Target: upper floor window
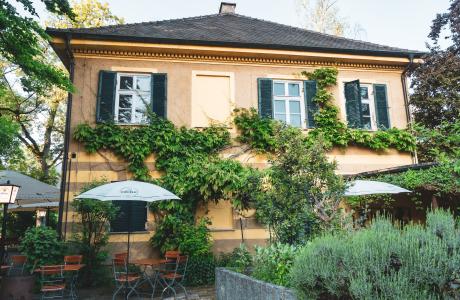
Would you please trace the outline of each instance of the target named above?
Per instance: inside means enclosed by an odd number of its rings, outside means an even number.
[[[148,113],[147,113],[151,106],[152,93],[151,92],[151,75],[147,74],[132,74],[118,73],[116,93],[115,110],[115,122],[122,124],[145,124],[148,120]]]
[[[387,95],[387,88],[385,84],[363,84],[358,80],[344,83],[345,101],[346,114],[347,118],[348,126],[352,128],[361,128],[367,130],[371,130],[386,129],[390,128],[390,123],[388,102]]]
[[[150,111],[161,117],[166,117],[167,97],[167,78],[166,74],[158,73],[132,73],[108,71],[101,70],[99,76],[99,84],[98,88],[96,116],[97,122],[114,122],[118,124],[144,124],[148,122],[149,111]]]
[[[304,102],[302,94],[302,82],[280,81],[275,81],[273,85],[273,115],[274,119],[284,122],[292,126],[302,128],[305,123],[302,121],[305,120]]]

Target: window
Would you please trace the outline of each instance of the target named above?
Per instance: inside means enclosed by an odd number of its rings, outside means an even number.
[[[146,203],[142,201],[114,201],[113,203],[118,209],[117,215],[115,219],[110,223],[110,232],[139,232],[146,231],[147,213]],[[128,216],[131,211],[131,217]]]
[[[145,124],[148,120],[148,116],[147,112],[151,106],[151,101],[152,97],[151,92],[151,74],[131,74],[117,73],[117,80],[116,94],[115,107],[115,122],[121,124]]]
[[[360,88],[361,99],[362,119],[362,128],[365,129],[370,130],[374,130],[375,128],[374,123],[375,125],[375,115],[373,109],[374,105],[373,104],[373,98],[371,94],[370,93],[370,86],[366,85],[361,85]]]
[[[364,84],[359,82],[359,80],[344,82],[345,108],[349,128],[361,128],[367,130],[373,130],[389,128],[389,121],[386,90],[386,85],[382,84]],[[376,93],[375,91],[381,91]]]
[[[273,85],[273,113],[274,119],[284,122],[292,126],[301,128],[304,127],[305,113],[303,98],[301,94],[301,88],[302,84],[301,82],[281,81],[275,81]]]

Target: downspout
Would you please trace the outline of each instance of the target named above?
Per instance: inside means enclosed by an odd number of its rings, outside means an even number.
[[[68,155],[69,151],[70,136],[71,116],[72,102],[73,96],[72,92],[68,92],[67,104],[66,119],[64,137],[64,148],[62,164],[62,171],[60,188],[60,192],[59,209],[58,218],[57,231],[59,238],[62,238],[62,225],[65,200],[66,188],[66,182],[71,179],[68,176],[68,163],[70,159]],[[65,48],[68,60],[69,60],[69,75],[71,83],[73,84],[74,78],[74,67],[75,63],[73,54],[70,47],[71,35],[66,33],[65,40]]]
[[[414,56],[413,54],[409,54],[409,63],[405,68],[402,74],[401,75],[401,79],[403,90],[404,103],[406,114],[406,120],[410,131],[413,133],[413,121],[409,105],[409,92],[407,86],[407,73],[414,63]],[[411,151],[412,163],[414,164],[418,163],[417,150],[415,149],[412,153]]]

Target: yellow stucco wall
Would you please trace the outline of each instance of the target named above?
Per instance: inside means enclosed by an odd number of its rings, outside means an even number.
[[[267,57],[268,53],[257,55],[256,51],[251,52],[256,59],[242,62],[214,59],[190,59],[186,57],[168,58],[128,55],[100,55],[81,51],[75,54],[75,70],[74,83],[76,90],[73,99],[71,124],[72,132],[76,125],[84,122],[95,124],[96,102],[99,70],[107,70],[128,72],[155,72],[166,73],[168,77],[167,100],[167,118],[178,126],[204,126],[208,117],[222,121],[230,121],[229,114],[234,107],[256,108],[258,103],[257,78],[290,79],[300,79],[299,75],[301,71],[312,71],[322,63],[308,64],[279,62],[275,59],[261,63],[260,57]],[[339,72],[337,86],[332,90],[337,106],[344,110],[343,82],[359,79],[362,83],[379,83],[386,84],[388,89],[389,113],[392,126],[403,128],[407,125],[401,79],[403,60],[390,58],[354,57],[347,58],[342,56],[336,60],[342,62],[337,65]],[[268,238],[268,232],[259,226],[252,215],[243,217],[234,212],[229,203],[222,202],[200,209],[199,215],[207,214],[214,221],[211,227],[216,252],[229,250],[238,245],[242,238],[250,245],[264,243]],[[77,154],[71,163],[69,170],[68,194],[65,199],[72,200],[73,196],[86,183],[95,179],[105,178],[110,181],[127,179],[131,177],[126,168],[127,164],[108,152],[86,154],[82,145],[71,140],[69,152]],[[329,156],[338,162],[338,172],[342,174],[350,174],[409,164],[413,162],[410,154],[390,150],[384,153],[377,153],[357,147],[350,147],[345,150],[334,149]],[[134,255],[138,257],[147,257],[155,254],[147,243],[155,227],[151,225],[146,233],[133,234]],[[67,237],[78,227],[78,216],[73,215],[71,206],[66,203],[64,218]],[[250,154],[245,154],[237,158],[243,162],[258,167],[264,167],[266,163],[264,158]],[[121,251],[127,236],[121,234],[112,234],[110,238],[113,252]],[[151,156],[146,160],[152,176],[157,177],[162,175],[153,167],[155,158]],[[320,58],[329,66],[334,56]],[[379,62],[383,65],[360,65],[359,61],[370,63]],[[204,53],[204,49],[199,50],[190,48],[189,52]],[[97,49],[97,45],[91,44],[88,49]],[[226,103],[216,101],[216,99],[225,99]],[[355,61],[347,66],[346,61]],[[286,53],[286,58],[294,55]],[[345,115],[341,112],[341,118],[345,119]],[[150,224],[153,218],[149,215]],[[393,63],[395,67],[387,67]],[[277,57],[283,54],[276,53]],[[227,55],[232,52],[227,50]]]

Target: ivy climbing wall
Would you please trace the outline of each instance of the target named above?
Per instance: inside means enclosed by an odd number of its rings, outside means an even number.
[[[282,80],[300,81],[308,79],[301,71],[312,72],[321,66],[297,65],[255,64],[231,64],[223,62],[171,61],[140,59],[121,59],[83,56],[76,59],[75,78],[76,92],[74,96],[72,111],[72,136],[79,133],[76,129],[78,125],[88,124],[88,128],[94,128],[96,124],[96,102],[99,74],[101,70],[120,72],[167,73],[167,119],[177,127],[181,126],[190,127],[194,119],[194,111],[199,111],[198,119],[202,122],[204,116],[229,116],[231,111],[221,112],[220,109],[249,108],[258,108],[257,78],[270,78]],[[139,147],[136,142],[143,141],[144,135],[148,128],[140,126],[144,132],[124,136],[122,141],[107,139],[118,129],[106,128],[71,141],[70,153],[74,153],[69,173],[68,201],[72,201],[73,196],[85,183],[105,177],[108,181],[123,180],[134,177],[155,179],[164,176],[166,168],[161,162],[171,159],[166,152],[160,155],[151,149],[146,154],[142,145],[137,150],[132,148],[128,152],[124,146]],[[384,83],[388,88],[389,112],[392,126],[402,129],[407,126],[404,107],[403,92],[400,79],[402,67],[342,65],[338,69],[337,84],[328,87],[331,97],[331,104],[338,108],[337,119],[345,122],[344,107],[343,82],[358,79],[369,84]],[[330,157],[337,160],[339,166],[338,173],[351,174],[412,163],[410,152],[397,150],[394,144],[372,147],[362,146],[372,143],[367,134],[354,134],[354,140],[363,139],[362,145],[356,146],[353,141],[345,147],[331,147]],[[210,202],[197,208],[197,214],[207,214],[214,222],[211,226],[216,251],[226,251],[241,243],[240,216],[233,208],[234,203],[227,201],[220,201],[216,203]],[[266,167],[265,155],[249,149],[246,142],[236,146],[234,138],[238,135],[236,126],[232,123],[233,117],[218,121],[224,124],[230,135],[226,141],[211,141],[210,153],[218,149],[220,158],[230,158],[240,162],[245,166],[260,168]],[[249,211],[243,219],[243,237],[250,245],[264,243],[268,236],[267,231],[257,224]],[[154,229],[153,222],[153,215],[149,214],[149,232],[134,235],[134,249],[138,248],[139,255],[146,256],[152,255],[145,249]],[[221,77],[226,79],[219,82],[220,90],[225,90],[226,105],[219,105],[219,93],[213,85],[203,85],[203,81],[195,82],[198,76]],[[67,231],[69,236],[78,220],[70,205],[64,218],[67,222]],[[122,245],[125,239],[125,235],[112,235],[110,239],[112,243]],[[240,173],[239,167],[228,163],[228,172]],[[121,131],[135,129],[120,125],[117,134],[123,135]],[[208,94],[203,89],[209,89],[212,97],[196,99],[201,95]],[[194,147],[192,143],[178,145],[183,148]],[[134,156],[129,157],[130,153],[142,153],[141,158]],[[198,102],[202,110],[192,109]],[[390,137],[385,137],[386,141],[393,140],[397,134]],[[167,149],[167,152],[179,151],[182,149]],[[88,152],[88,144],[93,145],[92,151]]]

